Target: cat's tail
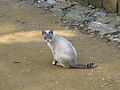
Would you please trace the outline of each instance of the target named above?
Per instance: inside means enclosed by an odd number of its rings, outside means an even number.
[[[96,65],[92,62],[91,62],[87,64],[81,64],[71,65],[70,68],[83,69],[88,69],[96,67]]]

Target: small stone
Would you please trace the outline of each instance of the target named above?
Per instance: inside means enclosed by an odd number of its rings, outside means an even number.
[[[105,85],[100,85],[100,88],[103,88],[104,86]]]
[[[112,87],[111,83],[109,86],[110,87]]]
[[[58,81],[54,82],[57,84],[58,84]]]
[[[105,78],[102,78],[102,80],[105,80]]]
[[[107,83],[104,83],[104,86],[107,86]]]
[[[26,69],[27,72],[31,72],[31,70],[30,69]]]
[[[23,57],[23,59],[26,59],[26,57]]]
[[[114,36],[111,36],[107,39],[112,40],[113,40]]]
[[[27,64],[30,64],[30,62],[27,62]]]
[[[41,54],[43,51],[40,51]]]
[[[93,5],[89,5],[88,7],[94,9],[95,7]]]

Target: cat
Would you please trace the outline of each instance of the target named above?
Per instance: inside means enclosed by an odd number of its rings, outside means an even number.
[[[95,66],[96,65],[92,62],[87,64],[79,64],[77,61],[77,53],[74,47],[68,40],[63,37],[59,35],[54,32],[52,31],[54,30],[43,30],[42,32],[42,36],[47,43],[51,50],[53,55],[54,61],[53,60],[52,64],[61,66],[65,68],[76,68],[80,69],[81,67],[81,69],[94,68]]]

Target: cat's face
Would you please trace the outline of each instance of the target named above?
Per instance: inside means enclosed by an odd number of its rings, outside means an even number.
[[[53,30],[43,30],[42,32],[42,36],[46,42],[51,42],[53,39],[53,35],[54,37],[53,32]]]

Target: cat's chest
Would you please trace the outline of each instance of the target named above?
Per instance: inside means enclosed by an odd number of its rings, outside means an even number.
[[[54,50],[55,48],[55,46],[53,44],[49,43],[47,43],[50,48],[50,49]]]

